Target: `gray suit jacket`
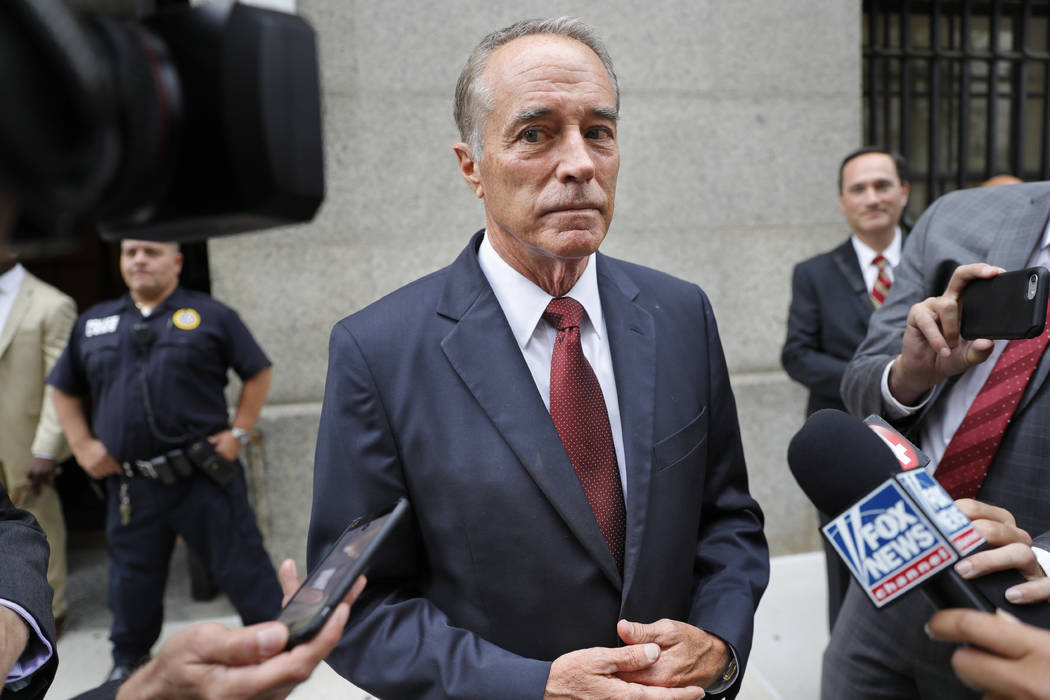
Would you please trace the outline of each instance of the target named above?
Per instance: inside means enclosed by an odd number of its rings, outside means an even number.
[[[882,412],[880,382],[883,369],[900,351],[902,335],[909,307],[925,298],[942,293],[947,267],[983,261],[1011,270],[1022,268],[1042,238],[1050,213],[1050,182],[959,191],[937,200],[924,214],[909,237],[887,301],[871,318],[868,334],[846,372],[842,386],[843,397],[852,414],[859,416]],[[1007,429],[978,498],[1011,510],[1020,526],[1036,536],[1050,530],[1050,430],[1050,392],[1046,382],[1050,369],[1050,353],[1044,354]],[[931,406],[943,396],[950,380],[937,387]],[[922,414],[908,424],[913,431],[922,419]]]

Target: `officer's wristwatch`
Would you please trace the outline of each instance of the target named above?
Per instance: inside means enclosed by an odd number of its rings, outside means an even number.
[[[235,426],[230,429],[232,434],[242,446],[246,446],[250,441],[250,435],[248,431],[240,427]]]

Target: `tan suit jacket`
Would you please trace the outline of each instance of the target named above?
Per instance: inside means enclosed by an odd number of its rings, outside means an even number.
[[[45,531],[51,547],[48,580],[55,592],[53,611],[57,617],[65,613],[66,562],[65,557],[66,533],[57,492],[52,488],[43,488],[39,494],[32,493],[26,475],[27,464],[33,453],[48,454],[61,461],[70,454],[45,380],[66,345],[76,317],[76,306],[71,298],[27,272],[25,278],[15,298],[7,320],[0,332],[0,483],[6,487],[15,505],[32,513]]]
[[[61,461],[69,453],[45,379],[66,345],[76,316],[76,306],[71,298],[27,272],[6,322],[0,333],[0,463],[0,477],[12,494],[26,483],[25,467],[32,452],[48,454]]]

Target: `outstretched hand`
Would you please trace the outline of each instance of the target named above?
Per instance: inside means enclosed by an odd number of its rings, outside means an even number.
[[[957,563],[954,568],[963,578],[973,579],[995,571],[1016,569],[1028,580],[1024,583],[1013,586],[1005,591],[1006,599],[1015,604],[1025,604],[1050,601],[1050,580],[1038,562],[1032,550],[1032,537],[1024,530],[1017,527],[1014,517],[1009,511],[971,499],[959,499],[955,503],[974,524],[988,542],[989,548],[969,556]]]
[[[299,684],[308,679],[316,667],[338,643],[349,615],[349,607],[364,588],[365,580],[361,576],[348,595],[338,606],[316,637],[285,652],[289,630],[280,622],[265,622],[233,631],[218,623],[198,623],[176,634],[165,643],[156,657],[134,674],[119,688],[118,700],[147,697],[162,700],[284,698]],[[279,574],[286,602],[300,584],[294,562],[287,559],[280,567]]]

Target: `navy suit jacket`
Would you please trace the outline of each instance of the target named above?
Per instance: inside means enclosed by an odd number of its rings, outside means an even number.
[[[542,698],[551,660],[576,649],[617,645],[617,619],[651,622],[663,617],[686,621],[721,637],[734,647],[743,666],[750,650],[754,613],[769,576],[761,510],[749,494],[734,400],[710,303],[699,287],[645,268],[598,255],[596,272],[610,342],[625,444],[627,521],[624,576],[620,575],[501,308],[477,262],[480,232],[452,265],[408,285],[337,324],[331,335],[330,358],[317,450],[308,557],[311,569],[351,519],[408,496],[413,506],[413,522],[370,570],[368,587],[353,608],[344,639],[327,661],[358,686],[382,698]]]
[[[866,334],[869,319],[874,309],[851,240],[847,239],[843,245],[800,263],[794,269],[787,335],[781,356],[782,365],[790,376],[810,390],[806,416],[825,408],[846,409],[840,395],[840,385],[847,365]]]
[[[52,590],[45,579],[50,548],[43,532],[32,515],[13,506],[4,487],[0,483],[0,598],[16,603],[32,615],[41,631],[55,650],[54,622],[51,609]],[[53,680],[57,666],[57,654],[53,653],[48,662],[33,674],[28,685],[16,693],[3,687],[3,679],[0,679],[0,696],[5,700],[25,700],[42,698]]]

